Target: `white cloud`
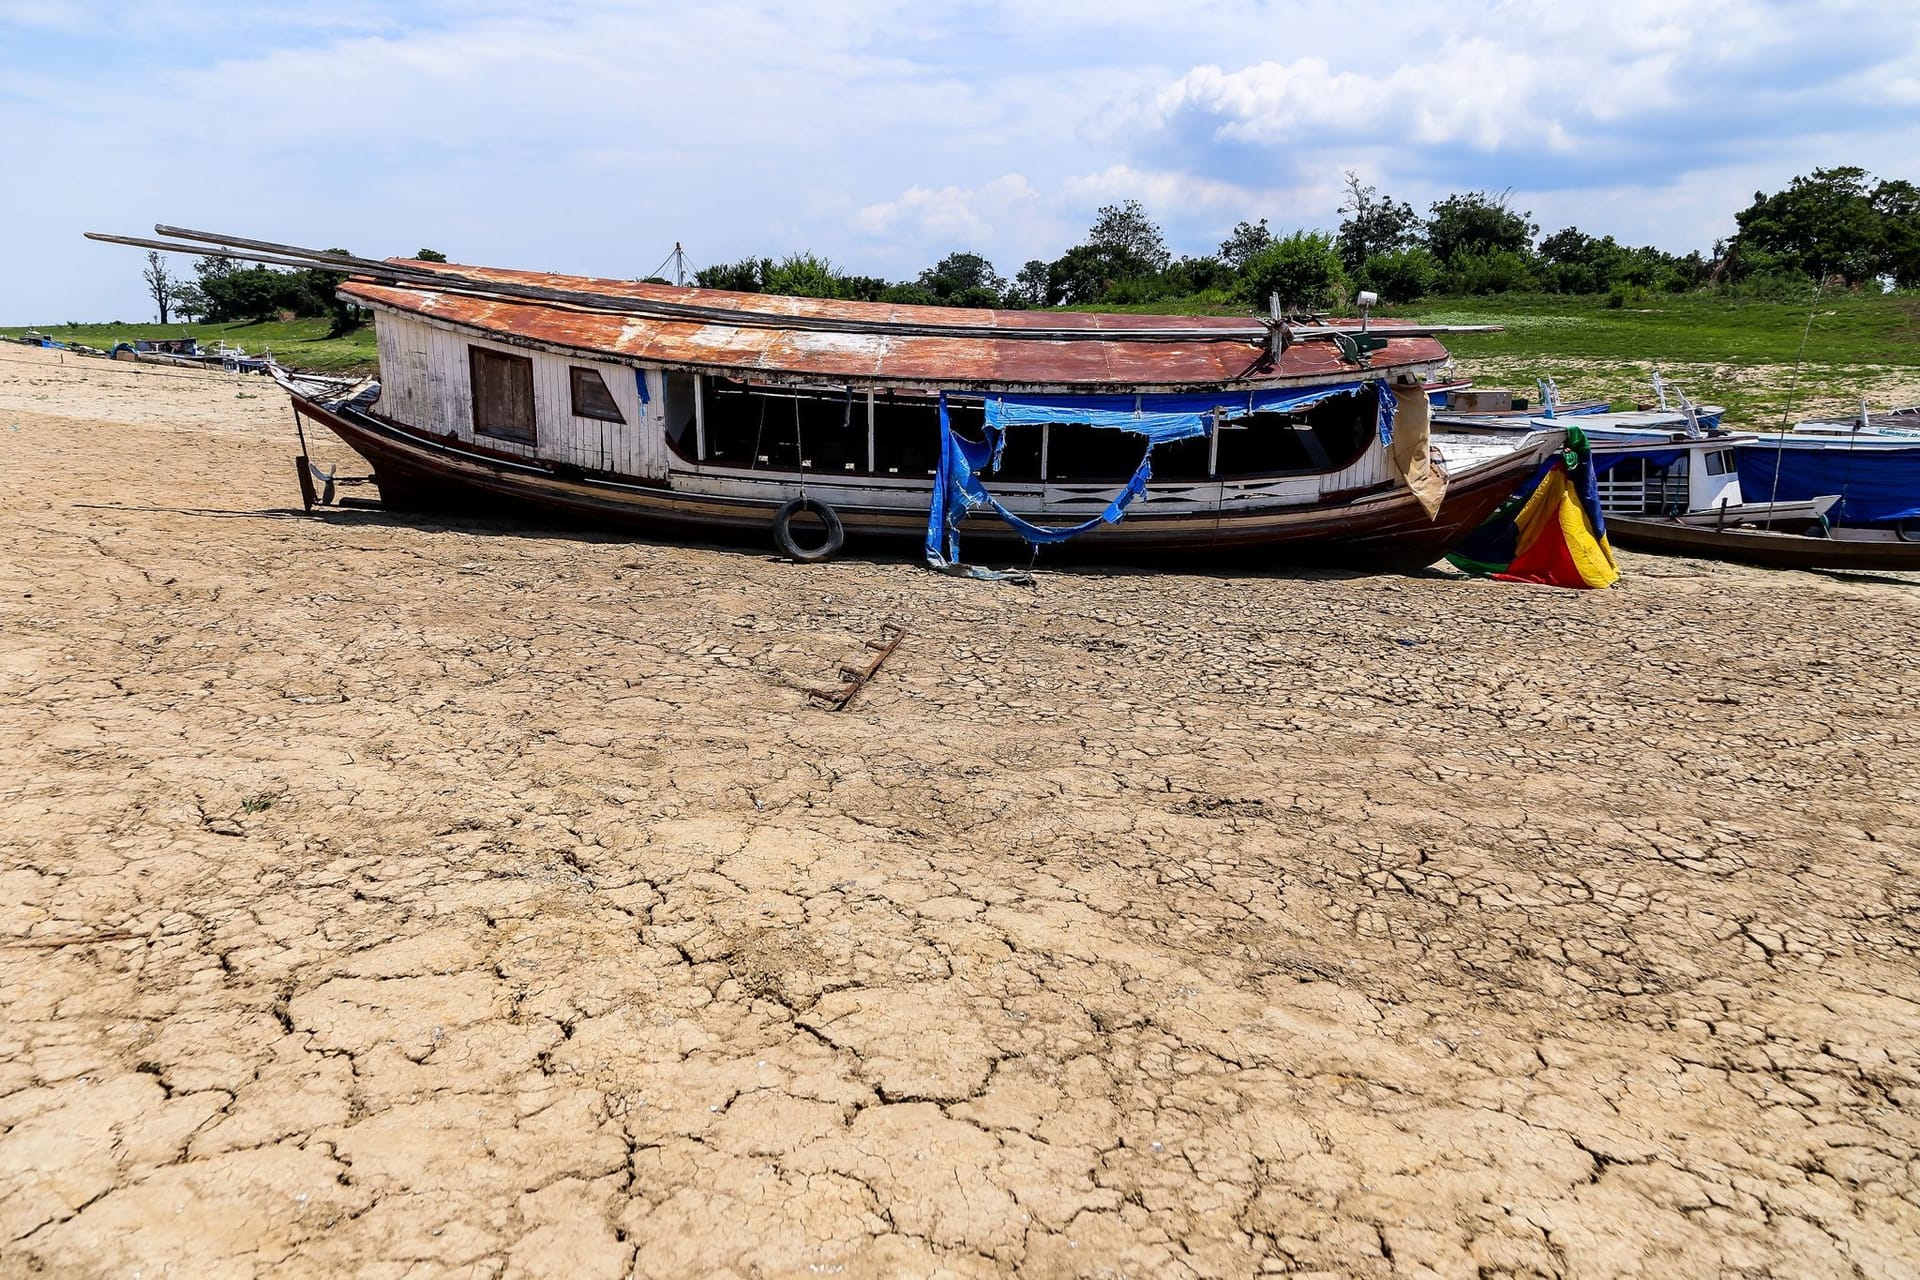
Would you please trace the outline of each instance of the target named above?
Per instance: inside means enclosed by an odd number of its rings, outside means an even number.
[[[243,41],[220,10],[106,9],[0,0],[0,222],[37,249],[11,265],[0,321],[138,313],[137,256],[81,243],[82,228],[135,229],[162,219],[385,253],[432,245],[472,260],[619,274],[647,272],[680,239],[701,263],[811,248],[853,271],[904,277],[958,247],[986,253],[1001,265],[1058,254],[1084,234],[1096,204],[1141,198],[1179,252],[1206,252],[1237,219],[1267,216],[1277,228],[1334,224],[1342,169],[1356,168],[1392,195],[1422,204],[1451,190],[1511,186],[1538,217],[1686,249],[1707,243],[1702,228],[1815,164],[1858,163],[1910,178],[1920,147],[1920,33],[1907,0],[1796,5],[1770,0],[1618,0],[1604,8],[1536,0],[1377,5],[1367,11],[1232,0],[1059,0],[1055,3],[733,0],[702,6],[556,0],[535,10],[503,0],[426,0],[404,10],[366,0],[299,0],[251,14]]]

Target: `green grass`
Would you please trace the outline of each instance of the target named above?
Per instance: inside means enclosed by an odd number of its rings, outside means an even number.
[[[77,342],[105,350],[122,341],[190,336],[198,338],[204,350],[219,341],[244,348],[251,356],[272,353],[286,368],[347,374],[372,372],[378,362],[374,327],[369,323],[339,338],[327,337],[328,321],[322,317],[282,322],[175,324],[54,324],[0,329],[0,338],[18,338],[30,328],[60,342]]]
[[[1805,359],[1812,363],[1920,366],[1920,296],[1905,294],[1871,296],[1827,295],[1812,305],[1812,328],[1808,330],[1809,304],[1730,299],[1708,294],[1656,295],[1641,304],[1609,309],[1602,298],[1538,295],[1437,299],[1381,312],[1436,323],[1501,324],[1505,331],[1489,335],[1455,335],[1448,343],[1458,356],[1549,356],[1601,360],[1655,360],[1694,363],[1791,364],[1806,332]]]
[[[1850,412],[1862,395],[1882,407],[1920,402],[1920,296],[1829,294],[1794,303],[1697,294],[1655,295],[1620,308],[1608,307],[1604,296],[1524,295],[1437,298],[1375,311],[1379,317],[1440,323],[1501,325],[1501,333],[1446,335],[1460,373],[1483,386],[1506,386],[1533,397],[1535,378],[1553,376],[1565,398],[1607,397],[1620,409],[1650,397],[1650,374],[1655,368],[1699,402],[1723,405],[1733,426],[1769,427],[1823,413]],[[1175,314],[1250,314],[1205,295],[1138,305],[1073,309]]]
[[[1602,298],[1527,295],[1438,299],[1391,310],[1396,317],[1443,323],[1502,325],[1501,333],[1448,335],[1445,339],[1462,373],[1486,386],[1505,385],[1531,394],[1535,377],[1554,376],[1564,397],[1607,396],[1621,409],[1649,396],[1649,375],[1655,367],[1699,402],[1723,405],[1732,427],[1768,428],[1819,414],[1851,411],[1863,395],[1881,408],[1920,401],[1920,298],[1910,294],[1862,296],[1838,294],[1798,303],[1730,299],[1705,293],[1653,297],[1636,305],[1610,309]]]

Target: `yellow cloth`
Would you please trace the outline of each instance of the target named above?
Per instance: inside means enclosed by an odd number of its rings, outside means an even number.
[[[1565,468],[1556,464],[1515,518],[1518,534],[1515,557],[1507,573],[1530,577],[1561,560],[1558,550],[1587,587],[1598,589],[1615,583],[1621,574],[1607,538],[1597,535]],[[1549,534],[1556,534],[1560,548],[1539,545]],[[1581,585],[1571,582],[1556,582],[1564,586]]]
[[[1389,385],[1397,403],[1389,459],[1393,470],[1432,519],[1437,516],[1447,488],[1447,475],[1433,466],[1430,455],[1430,404],[1424,387],[1420,383],[1394,383]]]

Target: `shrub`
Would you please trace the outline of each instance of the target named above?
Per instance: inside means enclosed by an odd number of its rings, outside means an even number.
[[[1130,305],[1154,302],[1174,295],[1166,278],[1158,276],[1136,276],[1114,281],[1100,295],[1098,302],[1119,305]]]
[[[1364,262],[1357,285],[1377,291],[1385,302],[1394,303],[1415,301],[1431,291],[1440,273],[1439,263],[1427,249],[1417,246],[1372,254]]]
[[[1328,309],[1346,288],[1346,277],[1331,233],[1300,231],[1277,240],[1249,258],[1241,276],[1241,295],[1258,309],[1264,309],[1270,296],[1277,294],[1284,308],[1310,311]]]
[[[1529,290],[1534,284],[1532,265],[1527,258],[1511,250],[1500,249],[1484,253],[1461,254],[1454,259],[1448,270],[1446,283],[1449,292],[1459,294],[1491,294]]]

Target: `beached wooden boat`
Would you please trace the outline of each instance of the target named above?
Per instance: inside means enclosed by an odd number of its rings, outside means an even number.
[[[1781,568],[1871,571],[1920,571],[1920,542],[1874,541],[1812,536],[1748,527],[1700,527],[1669,518],[1607,517],[1607,530],[1612,541],[1625,547]]]
[[[381,371],[378,399],[336,397],[290,384],[298,417],[331,430],[370,463],[385,505],[487,515],[505,512],[697,537],[775,535],[803,556],[850,538],[920,542],[939,561],[956,529],[969,541],[1046,542],[1071,529],[1077,552],[1213,563],[1229,553],[1265,562],[1405,567],[1432,563],[1473,530],[1560,441],[1557,431],[1529,434],[1451,474],[1428,475],[1424,379],[1448,359],[1433,331],[1412,326],[1306,324],[1240,319],[961,310],[771,296],[418,262],[346,259],[280,245],[184,233],[233,255],[320,264],[348,274],[340,295],[375,314]],[[809,542],[796,514],[810,511],[828,526]]]

